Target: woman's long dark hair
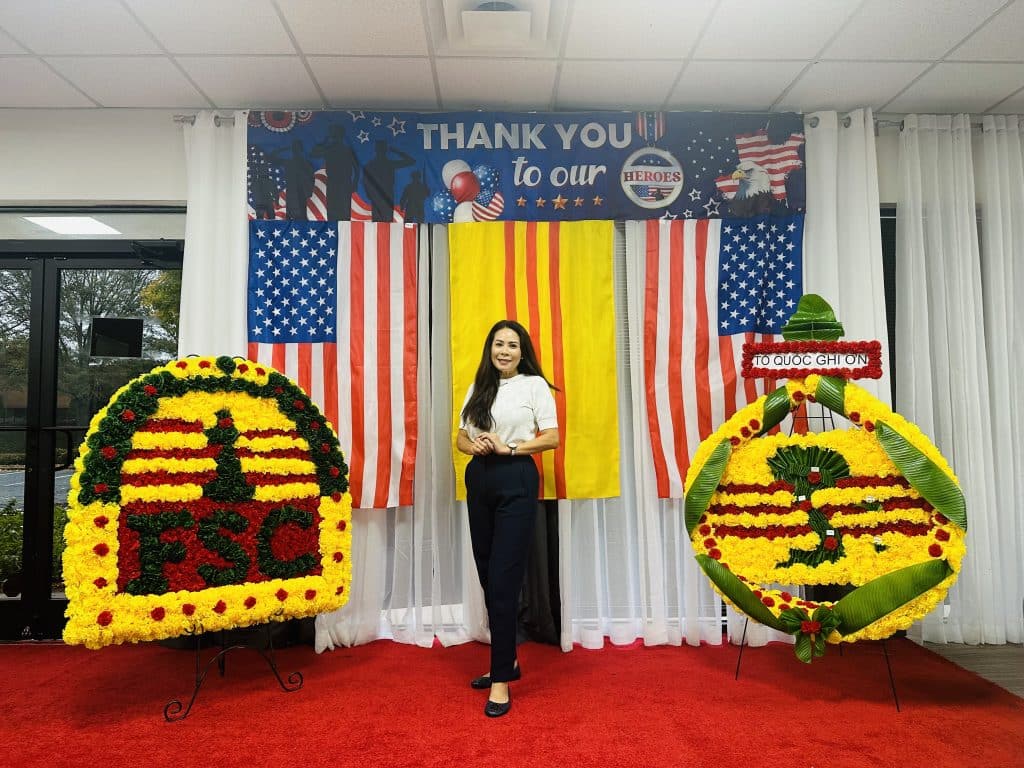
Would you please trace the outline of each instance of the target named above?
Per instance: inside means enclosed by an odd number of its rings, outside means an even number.
[[[499,387],[499,373],[491,361],[491,348],[496,333],[503,329],[511,329],[518,335],[520,343],[521,359],[517,369],[519,373],[542,377],[552,389],[558,390],[544,375],[539,364],[528,332],[522,325],[513,320],[502,320],[494,324],[488,333],[474,381],[473,393],[462,412],[464,420],[482,430],[490,430],[493,425],[491,409]]]

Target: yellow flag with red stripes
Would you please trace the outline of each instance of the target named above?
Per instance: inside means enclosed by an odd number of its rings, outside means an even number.
[[[619,495],[619,455],[613,279],[613,221],[554,222],[507,222],[456,223],[449,226],[453,428],[453,447],[465,394],[473,381],[488,331],[500,319],[516,320],[528,330],[544,374],[560,390],[555,392],[561,447],[535,456],[541,475],[541,496],[545,499],[607,498]],[[454,449],[458,499],[465,499],[464,471],[470,457]]]

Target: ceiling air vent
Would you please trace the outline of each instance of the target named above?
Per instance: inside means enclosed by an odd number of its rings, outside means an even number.
[[[531,23],[532,13],[527,10],[520,10],[513,2],[480,2],[472,10],[462,10],[461,17],[466,46],[483,49],[520,48],[529,46],[531,41]]]

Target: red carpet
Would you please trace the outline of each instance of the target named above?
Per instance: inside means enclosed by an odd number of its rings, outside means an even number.
[[[4,692],[0,732],[0,764],[7,766],[282,766],[593,766],[852,768],[871,766],[1023,768],[1024,764],[1024,701],[906,640],[895,640],[889,649],[903,712],[895,711],[880,645],[861,644],[804,667],[783,644],[745,651],[740,679],[735,681],[736,647],[672,648],[561,652],[555,647],[527,644],[519,649],[524,678],[513,686],[513,708],[508,716],[492,721],[481,714],[487,693],[471,690],[467,680],[486,669],[487,647],[477,644],[426,650],[385,641],[317,656],[308,646],[277,652],[282,673],[303,672],[306,686],[297,693],[283,693],[256,652],[238,650],[228,657],[227,676],[208,678],[188,719],[172,724],[162,720],[166,701],[191,695],[193,654],[157,646],[115,647],[95,652],[57,645],[0,645]]]

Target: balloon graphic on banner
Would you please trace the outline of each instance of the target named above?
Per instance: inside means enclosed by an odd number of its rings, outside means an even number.
[[[500,172],[488,165],[479,165],[472,169],[465,160],[451,160],[442,167],[442,180],[446,188],[435,193],[430,200],[431,209],[439,217],[451,222],[460,223],[479,221],[492,221],[498,218],[504,209],[504,199],[498,188]]]

